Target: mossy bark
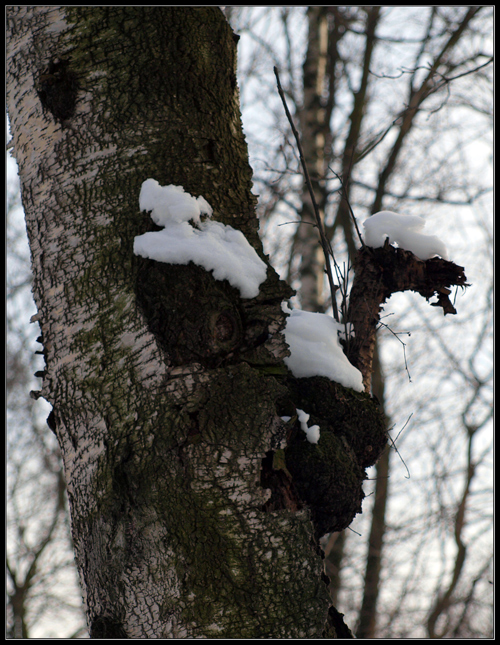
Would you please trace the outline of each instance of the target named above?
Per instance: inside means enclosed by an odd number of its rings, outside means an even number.
[[[311,405],[289,381],[282,360],[288,351],[281,330],[285,322],[280,303],[292,293],[271,268],[257,298],[242,301],[238,291],[193,264],[173,267],[133,255],[133,237],[154,228],[147,214],[139,213],[138,200],[141,183],[152,176],[162,184],[182,185],[191,195],[203,195],[214,208],[214,218],[241,230],[263,259],[247,152],[240,121],[233,35],[219,8],[161,7],[11,7],[8,11],[9,41],[9,110],[32,257],[35,295],[46,363],[40,395],[53,405],[49,424],[58,437],[64,460],[76,557],[92,637],[152,637],[309,638],[347,634],[340,615],[331,609],[317,536],[330,524],[311,504],[301,485],[301,456],[291,447],[285,458],[297,482],[298,505],[267,504],[274,491],[263,483],[263,463],[281,447],[289,431],[280,418],[283,406]],[[325,468],[356,483],[346,494],[359,499],[364,461],[356,457],[354,475],[340,445],[348,431],[336,430]],[[318,413],[325,425],[336,404]]]

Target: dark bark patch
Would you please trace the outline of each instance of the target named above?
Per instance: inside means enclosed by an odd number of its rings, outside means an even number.
[[[56,431],[57,423],[57,419],[53,409],[51,411],[46,420],[48,426],[57,437]]]
[[[243,340],[243,326],[239,304],[239,292],[226,281],[216,281],[210,273],[192,263],[186,265],[173,265],[140,258],[136,292],[138,302],[147,320],[149,328],[155,335],[169,356],[173,364],[178,366],[196,362],[210,368],[216,367],[229,355],[236,350]]]
[[[61,60],[59,61],[51,61],[46,69],[38,76],[37,83],[37,92],[43,107],[51,113],[55,119],[62,123],[72,118],[75,112],[77,95],[79,86],[76,74],[69,69],[69,60]]]
[[[332,381],[325,377],[313,377],[299,379],[289,378],[288,384],[293,394],[293,400],[296,406],[312,415],[308,425],[319,424],[322,437],[324,429],[329,428],[335,435],[342,438],[353,452],[357,461],[362,468],[366,468],[375,464],[387,444],[386,422],[374,400],[367,393],[359,393]]]
[[[90,627],[90,638],[107,639],[122,639],[129,638],[121,623],[108,617],[104,617],[100,616],[93,621]]]
[[[224,311],[213,315],[214,322],[213,323],[213,335],[215,343],[227,343],[232,341],[234,342],[237,332],[238,327],[237,322],[233,314],[229,311]]]
[[[362,486],[365,476],[364,471],[357,462],[353,453],[345,442],[326,427],[321,429],[321,437],[317,445],[308,442],[303,431],[298,429],[286,451],[286,464],[293,478],[293,483],[301,498],[310,509],[317,539],[327,533],[342,530],[351,523],[356,514],[361,512],[361,504],[364,497]]]
[[[345,624],[344,617],[335,607],[331,606],[329,609],[327,620],[328,627],[325,631],[324,636],[326,638],[352,639],[354,637],[349,627]]]
[[[297,511],[304,507],[296,491],[292,482],[292,477],[286,467],[283,454],[282,465],[278,463],[277,455],[284,452],[279,450],[275,452],[271,451],[267,452],[265,457],[262,462],[261,479],[261,483],[262,487],[270,490],[271,494],[270,498],[264,505],[262,511],[269,512],[284,510]]]

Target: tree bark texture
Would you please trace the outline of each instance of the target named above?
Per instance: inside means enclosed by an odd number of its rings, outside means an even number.
[[[292,379],[282,362],[288,351],[281,330],[285,322],[280,302],[292,294],[270,266],[257,298],[242,301],[238,291],[196,265],[174,266],[133,256],[133,237],[156,228],[147,214],[139,212],[138,199],[142,182],[151,177],[163,185],[181,185],[194,196],[203,195],[213,207],[215,219],[241,230],[263,259],[246,145],[241,127],[235,71],[235,39],[219,8],[161,7],[9,7],[8,12],[8,106],[32,256],[33,288],[46,364],[40,393],[54,407],[47,421],[60,442],[64,462],[76,558],[86,605],[91,637],[313,638],[350,635],[339,614],[331,607],[317,538],[326,530],[341,530],[360,510],[364,468],[375,462],[386,441],[382,418],[369,396],[355,393],[325,379]],[[322,440],[315,449],[298,429],[296,405],[322,424]]]

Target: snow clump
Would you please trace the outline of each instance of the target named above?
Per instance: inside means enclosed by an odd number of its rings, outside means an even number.
[[[142,185],[139,199],[140,211],[151,211],[151,217],[158,226],[166,227],[169,223],[193,220],[196,224],[200,224],[200,215],[205,214],[211,217],[214,211],[203,197],[196,198],[185,192],[183,187],[174,185],[162,186],[154,179],[147,179]]]
[[[314,444],[318,443],[320,436],[320,428],[317,424],[310,427],[308,427],[307,423],[310,417],[310,415],[306,413],[302,410],[297,408],[298,419],[301,425],[301,429],[306,433],[306,437],[309,442]]]
[[[266,278],[267,267],[247,240],[242,232],[222,223],[208,220],[201,221],[201,215],[213,216],[213,209],[202,196],[196,198],[184,191],[183,187],[174,185],[162,186],[154,179],[148,179],[142,185],[139,200],[140,210],[151,211],[151,217],[156,224],[165,228],[157,232],[148,232],[134,238],[134,254],[165,263],[187,265],[190,261],[213,273],[214,278],[218,280],[228,280],[231,285],[239,289],[242,298],[255,298],[258,294],[260,285]]]
[[[400,215],[390,211],[381,211],[371,216],[363,222],[365,233],[364,243],[368,246],[374,248],[383,247],[387,237],[391,243],[397,243],[399,247],[409,251],[422,260],[427,260],[437,255],[448,261],[448,253],[445,244],[436,236],[421,233],[425,226],[426,222],[423,218],[416,216]]]
[[[330,315],[297,310],[291,310],[283,304],[283,311],[289,314],[283,334],[292,354],[283,360],[295,377],[300,378],[316,376],[324,376],[344,386],[360,392],[364,391],[362,375],[360,371],[351,364],[343,352],[338,340],[338,332],[345,330],[342,324],[336,322]]]

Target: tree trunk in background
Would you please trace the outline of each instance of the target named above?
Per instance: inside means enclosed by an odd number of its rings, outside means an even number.
[[[324,211],[328,195],[325,180],[331,155],[332,138],[330,124],[335,96],[333,85],[335,81],[332,65],[336,65],[336,44],[339,36],[337,24],[331,32],[328,19],[329,7],[309,7],[307,12],[308,26],[308,48],[303,67],[303,106],[299,113],[302,147],[321,217],[324,221]],[[300,256],[299,275],[301,285],[299,293],[302,309],[308,311],[325,311],[323,295],[323,277],[325,258],[319,242],[319,236],[310,194],[304,181],[301,197],[302,209],[300,213],[300,222],[294,241],[294,253]]]
[[[353,393],[325,379],[292,379],[281,361],[288,351],[281,330],[285,321],[280,303],[292,294],[270,266],[257,298],[242,301],[239,291],[194,264],[173,266],[133,256],[133,237],[155,228],[147,214],[139,212],[138,199],[142,182],[152,177],[162,185],[180,185],[195,196],[203,195],[214,209],[214,219],[241,230],[262,257],[247,150],[241,127],[235,72],[235,39],[219,8],[61,7],[11,7],[8,11],[9,73],[8,108],[20,178],[34,272],[34,292],[46,362],[41,393],[53,406],[48,422],[61,445],[71,512],[73,537],[91,637],[315,638],[351,635],[330,603],[317,538],[326,530],[342,530],[359,510],[365,471],[385,445],[384,428],[370,397]],[[296,417],[295,404],[311,412],[311,423],[321,422],[322,442],[316,448],[305,442]],[[285,469],[276,458],[288,438]],[[286,427],[280,417],[288,413],[293,418]]]
[[[332,131],[332,113],[336,107],[337,91],[337,75],[341,62],[338,51],[339,42],[346,32],[346,27],[351,19],[350,10],[337,7],[310,7],[307,12],[308,26],[308,47],[303,67],[303,104],[299,113],[302,145],[320,213],[323,220],[330,190],[326,178],[334,178],[328,167],[333,161],[333,145],[342,134]],[[301,196],[302,208],[300,215],[301,222],[295,235],[293,251],[300,259],[299,269],[300,289],[299,293],[302,309],[312,311],[324,311],[328,304],[324,302],[323,293],[324,256],[320,245],[310,195],[304,182]],[[363,119],[366,109],[370,65],[375,43],[375,31],[380,15],[380,7],[366,8],[365,31],[365,48],[359,88],[354,93],[353,107],[350,116],[350,127],[341,156],[345,198],[349,197],[350,187],[349,182],[351,169],[356,157]],[[331,240],[338,225],[342,228],[349,252],[353,258],[356,247],[350,214],[346,200],[342,198],[339,202],[334,224],[327,230]]]
[[[381,7],[369,7],[362,10],[366,12],[365,21],[365,39],[360,82],[357,90],[353,92],[353,106],[349,119],[350,123],[349,132],[344,143],[341,174],[343,183],[342,198],[339,202],[334,224],[329,232],[332,237],[339,226],[343,232],[351,262],[355,255],[358,241],[355,237],[353,224],[348,203],[351,190],[350,182],[352,169],[357,160],[359,154],[360,138],[363,119],[367,111],[368,101],[368,93],[370,78],[370,67],[375,44],[375,31],[379,21]],[[339,19],[338,7],[334,15]]]
[[[375,638],[377,619],[377,601],[379,593],[383,542],[386,528],[386,509],[389,492],[390,450],[386,447],[375,467],[375,476],[376,482],[373,507],[371,513],[371,523],[368,541],[368,550],[366,561],[363,595],[356,634],[356,638]],[[387,421],[387,427],[390,427],[390,420],[385,413],[385,385],[378,350],[378,344],[376,344],[374,354],[372,384],[372,391],[379,401]]]

